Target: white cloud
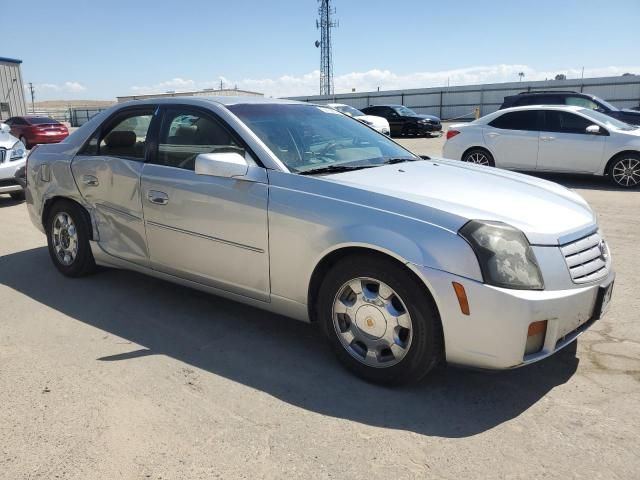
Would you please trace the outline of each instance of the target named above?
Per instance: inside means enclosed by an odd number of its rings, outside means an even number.
[[[47,92],[76,93],[86,91],[86,87],[80,83],[75,81],[67,81],[61,84],[47,83],[42,83],[34,85],[36,92],[40,91]],[[28,89],[28,85],[25,85],[25,88]]]
[[[417,88],[451,85],[465,85],[487,83],[519,81],[518,72],[525,73],[524,80],[539,80],[552,79],[558,74],[563,74],[570,78],[580,78],[582,68],[572,68],[561,70],[537,70],[527,65],[513,64],[498,64],[500,65],[478,66],[430,72],[417,72],[406,74],[397,74],[389,70],[374,69],[364,72],[353,72],[334,76],[335,93],[349,93],[354,87],[357,92],[368,91],[375,91],[378,87],[382,90]],[[225,88],[232,88],[236,86],[240,89],[261,92],[267,96],[280,97],[314,95],[318,93],[320,72],[315,70],[298,76],[292,75],[284,75],[276,78],[246,79],[233,80],[220,76],[217,80],[197,81],[191,79],[177,78],[145,87],[135,86],[130,89],[138,93],[156,93],[171,90],[183,90],[209,88],[219,88],[221,79]],[[640,66],[585,68],[584,77],[618,76],[627,72],[640,73]]]
[[[196,83],[194,80],[177,77],[170,80],[146,86],[132,86],[131,90],[137,93],[162,93],[171,90],[183,91],[196,88]]]

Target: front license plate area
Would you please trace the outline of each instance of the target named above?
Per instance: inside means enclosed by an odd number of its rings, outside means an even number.
[[[597,295],[593,313],[593,320],[598,320],[603,317],[607,310],[611,300],[613,289],[614,283],[613,281],[605,286],[600,287]]]

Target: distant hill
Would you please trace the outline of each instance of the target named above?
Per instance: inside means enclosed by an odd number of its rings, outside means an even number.
[[[50,100],[46,101],[41,101],[35,102],[35,110],[42,109],[68,108],[81,107],[93,107],[97,108],[104,107],[108,107],[115,104],[117,102],[115,101],[87,100]],[[31,103],[27,101],[27,109],[31,110]]]

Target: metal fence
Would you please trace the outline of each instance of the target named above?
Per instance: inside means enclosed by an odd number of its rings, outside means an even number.
[[[476,108],[480,108],[480,114],[485,115],[498,110],[505,96],[512,95],[525,91],[558,90],[570,90],[593,94],[620,108],[627,108],[640,105],[640,75],[628,76],[559,80],[531,81],[447,87],[337,94],[330,96],[317,96],[291,97],[290,99],[321,104],[332,103],[344,103],[357,108],[363,108],[371,105],[390,104],[401,104],[407,106],[420,113],[437,115],[444,120],[457,119],[472,119]]]
[[[52,108],[29,110],[27,115],[38,116],[43,116],[52,118],[60,122],[68,124],[72,127],[77,127],[81,126],[98,113],[105,109],[103,108]]]

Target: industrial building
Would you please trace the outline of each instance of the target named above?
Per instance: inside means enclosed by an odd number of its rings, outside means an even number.
[[[181,96],[264,96],[264,94],[262,93],[236,89],[208,89],[193,91],[177,92],[173,91],[162,93],[121,96],[116,97],[118,102],[122,102],[132,100],[136,100],[154,98],[172,97]]]
[[[26,115],[26,104],[24,94],[23,83],[20,66],[22,62],[21,60],[3,57],[0,57],[0,121],[15,116]]]

